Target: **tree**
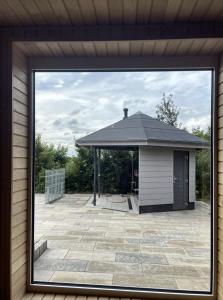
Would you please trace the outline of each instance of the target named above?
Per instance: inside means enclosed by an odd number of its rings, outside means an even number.
[[[177,122],[180,110],[175,105],[172,99],[174,95],[170,94],[167,97],[165,93],[163,93],[163,97],[161,103],[156,106],[156,113],[158,120],[159,120],[166,123],[176,127],[178,127],[181,125]]]
[[[63,147],[56,147],[43,142],[40,135],[36,136],[35,153],[35,190],[38,194],[44,192],[45,178],[45,170],[50,169],[65,168],[65,189],[66,193],[88,193],[93,191],[93,173],[94,157],[92,149],[80,147],[76,149],[77,155],[74,157],[67,157],[67,149]],[[101,150],[100,164],[101,166],[101,191],[104,193],[110,193],[125,194],[131,192],[132,170],[132,155],[131,151],[125,150]],[[136,151],[133,158],[134,160],[134,169],[137,169],[138,161],[138,155]]]
[[[93,166],[94,158],[92,149],[80,147],[81,148],[77,148],[76,170],[77,172],[78,178],[76,178],[76,179],[78,186],[78,192],[91,192],[93,189]]]
[[[69,157],[65,169],[65,189],[66,193],[78,192],[79,191],[78,182],[78,176],[79,170],[76,157]]]
[[[201,127],[197,127],[192,129],[192,133],[196,136],[197,136],[205,140],[210,141],[211,137],[211,127],[208,127],[206,131],[201,129],[199,128]]]
[[[93,164],[94,160],[93,153],[92,149],[84,148],[81,147],[76,149],[77,153],[76,157],[70,157],[67,162],[66,165],[65,172],[66,176],[65,180],[65,186],[66,192],[70,193],[74,192],[79,193],[83,192],[86,193],[92,192],[93,188]]]
[[[101,154],[101,184],[102,192],[108,193],[112,193],[125,194],[130,192],[131,186],[131,157],[129,151],[121,150],[103,150]]]
[[[67,162],[67,148],[66,148],[62,146],[56,148],[53,144],[49,145],[41,140],[41,135],[37,135],[36,139],[35,140],[35,191],[38,192],[44,192],[45,180],[45,170],[49,170],[53,169],[64,168]]]
[[[211,153],[210,149],[202,149],[196,151],[196,190],[197,198],[198,200],[209,201],[210,197],[210,175]],[[198,127],[192,129],[192,133],[197,136],[205,140],[210,141],[211,139],[211,130],[210,126],[206,131],[201,129]]]

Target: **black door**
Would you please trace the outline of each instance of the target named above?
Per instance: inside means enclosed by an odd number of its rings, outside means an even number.
[[[187,151],[174,151],[174,175],[173,179],[174,189],[174,209],[177,210],[185,209],[188,207],[189,195],[189,152]]]

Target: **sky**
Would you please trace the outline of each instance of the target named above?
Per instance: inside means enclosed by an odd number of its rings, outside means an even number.
[[[123,108],[127,107],[130,115],[140,111],[152,117],[156,117],[156,105],[160,103],[164,93],[167,95],[172,94],[174,103],[180,110],[179,117],[179,122],[190,131],[195,127],[199,127],[205,129],[210,126],[211,106],[211,71],[182,71],[128,72],[124,72],[37,72],[35,80],[35,110],[36,134],[41,134],[43,140],[48,143],[52,143],[57,146],[62,145],[68,147],[68,155],[75,155],[75,140],[88,134],[118,121],[123,118]]]

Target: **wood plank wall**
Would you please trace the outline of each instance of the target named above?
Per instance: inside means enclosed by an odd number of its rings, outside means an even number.
[[[12,280],[12,299],[18,300],[25,292],[26,274],[26,252],[27,210],[27,144],[28,126],[27,89],[27,69],[25,56],[19,49],[14,47],[13,50],[12,84],[13,92],[12,90],[13,104],[13,128],[12,126],[13,134],[13,169],[12,188],[13,192],[12,197],[12,217],[11,221],[12,247],[11,251],[12,266],[11,270]]]
[[[220,65],[218,92],[218,147],[218,300],[223,300],[223,53],[221,57]]]

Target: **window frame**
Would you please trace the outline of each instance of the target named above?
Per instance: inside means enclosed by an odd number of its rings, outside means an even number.
[[[193,56],[169,57],[117,57],[95,58],[85,57],[73,58],[67,57],[63,58],[43,57],[28,57],[28,75],[29,89],[28,93],[29,113],[29,118],[28,125],[29,129],[28,138],[28,231],[27,255],[28,253],[27,266],[27,290],[31,292],[44,292],[86,295],[116,297],[164,299],[216,299],[217,291],[217,108],[217,97],[218,59],[214,56]],[[208,70],[212,71],[211,102],[212,141],[211,158],[212,173],[211,190],[212,197],[211,214],[211,276],[211,292],[179,291],[146,288],[114,287],[108,286],[78,285],[63,283],[33,282],[33,254],[34,242],[33,238],[34,232],[34,191],[33,187],[34,177],[33,171],[34,163],[35,115],[35,72],[42,71],[52,72],[81,71],[161,71],[185,71]]]

